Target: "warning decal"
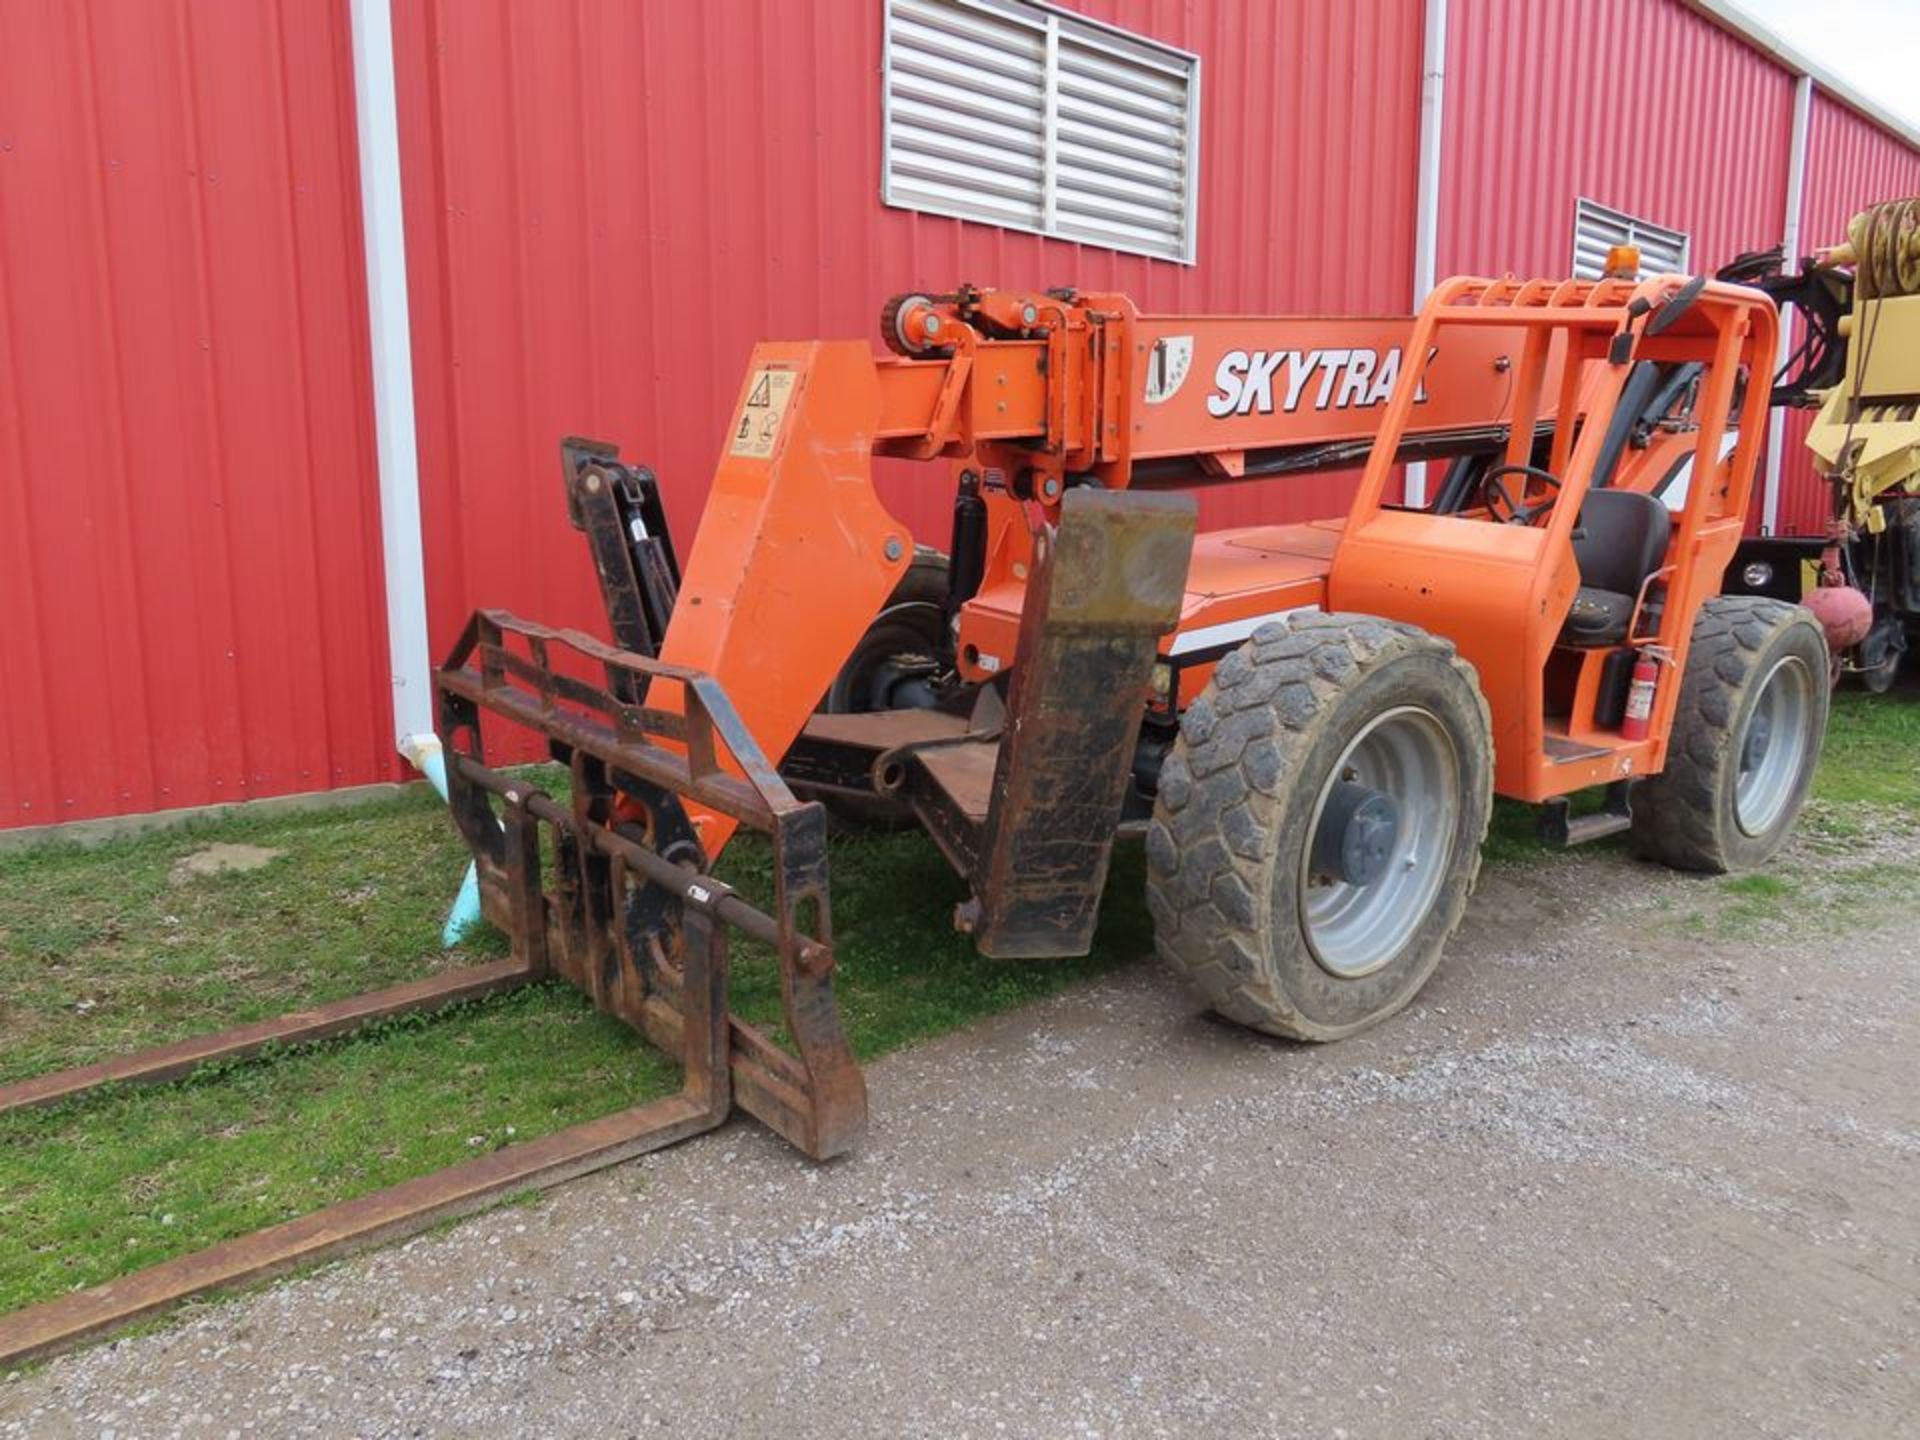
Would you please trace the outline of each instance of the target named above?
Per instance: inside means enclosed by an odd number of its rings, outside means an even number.
[[[763,368],[755,372],[749,384],[747,397],[734,424],[729,451],[732,455],[763,459],[769,458],[779,437],[794,387],[795,372],[783,369]]]

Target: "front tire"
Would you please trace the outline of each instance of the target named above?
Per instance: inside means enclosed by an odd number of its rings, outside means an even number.
[[[1268,1033],[1309,1041],[1335,1040],[1382,1020],[1407,1004],[1432,973],[1471,893],[1492,805],[1490,717],[1473,672],[1448,643],[1411,626],[1365,616],[1312,614],[1265,626],[1217,667],[1212,682],[1182,718],[1181,734],[1163,768],[1147,843],[1149,900],[1159,954],[1223,1016]]]
[[[862,713],[899,707],[901,687],[888,681],[903,661],[926,665],[936,659],[947,645],[945,608],[948,592],[949,561],[945,554],[927,547],[917,547],[913,558],[879,613],[836,676],[817,709],[828,714]],[[819,798],[838,821],[855,829],[898,830],[912,823],[913,811],[904,803],[871,795],[799,787],[811,798]]]
[[[1754,868],[1769,861],[1786,841],[1804,803],[1825,735],[1830,699],[1828,647],[1819,623],[1804,608],[1756,596],[1719,596],[1706,601],[1696,619],[1664,770],[1640,784],[1634,792],[1632,839],[1638,853],[1679,869],[1717,873]]]

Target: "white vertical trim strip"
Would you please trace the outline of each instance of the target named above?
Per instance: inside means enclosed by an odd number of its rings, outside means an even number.
[[[1416,312],[1437,283],[1437,239],[1439,219],[1447,24],[1447,0],[1425,0],[1420,129],[1417,177],[1413,283],[1413,304]],[[1408,505],[1426,504],[1427,467],[1424,461],[1407,466],[1405,486]]]
[[[359,166],[389,652],[396,747],[433,731],[420,503],[390,0],[350,0]]]
[[[1043,70],[1042,134],[1042,231],[1051,234],[1057,229],[1059,155],[1059,66],[1060,24],[1058,15],[1049,14],[1046,19]]]
[[[880,115],[880,152],[879,156],[880,196],[882,203],[890,206],[895,203],[893,198],[890,159],[893,150],[892,135],[892,98],[891,94],[893,34],[891,0],[883,0],[881,28]]]
[[[1782,246],[1784,266],[1791,268],[1799,261],[1806,160],[1814,79],[1805,73],[1796,80]],[[1785,442],[1785,417],[1783,409],[1776,407],[1770,412],[1768,453],[1763,495],[1761,534],[1777,534],[1779,504]],[[1780,330],[1776,368],[1785,364],[1791,353],[1793,316],[1791,306],[1780,315]]]
[[[1200,140],[1201,130],[1201,90],[1203,74],[1203,61],[1196,55],[1192,58],[1187,94],[1188,162],[1183,220],[1184,227],[1181,261],[1189,266],[1197,263],[1198,202],[1203,150]]]

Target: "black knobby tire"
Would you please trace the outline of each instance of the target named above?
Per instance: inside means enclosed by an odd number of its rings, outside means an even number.
[[[1223,1016],[1265,1032],[1302,1040],[1333,1041],[1401,1009],[1429,978],[1463,913],[1477,873],[1493,795],[1490,719],[1474,673],[1448,642],[1408,625],[1365,616],[1307,614],[1267,625],[1216,668],[1212,681],[1182,718],[1181,734],[1161,771],[1154,817],[1147,836],[1148,894],[1158,953]],[[1313,832],[1329,785],[1354,775],[1354,747],[1406,725],[1439,755],[1445,805],[1403,807],[1403,824],[1435,828],[1434,852],[1396,865],[1423,865],[1427,892],[1400,909],[1403,937],[1390,931],[1364,973],[1339,973],[1320,957],[1313,906],[1327,903],[1330,880],[1308,874]]]
[[[1783,845],[1805,800],[1824,737],[1829,707],[1829,651],[1819,622],[1803,607],[1760,596],[1721,596],[1707,600],[1695,622],[1664,770],[1635,787],[1632,839],[1638,853],[1679,869],[1719,873],[1752,868],[1767,862]],[[1779,772],[1767,786],[1755,783],[1775,743],[1794,747],[1772,757]],[[1774,686],[1793,690],[1790,724],[1783,728]],[[1756,716],[1763,715],[1767,732],[1756,756]]]
[[[875,667],[901,655],[936,657],[943,647],[949,568],[947,555],[927,547],[916,547],[914,557],[879,613],[841,669],[818,708],[825,713],[859,713],[873,708],[866,684]],[[835,819],[855,828],[886,830],[902,828],[911,822],[914,812],[904,803],[882,797],[798,787],[807,795],[821,799]]]
[[[874,708],[871,697],[862,692],[862,683],[874,666],[904,654],[935,658],[943,647],[949,563],[945,554],[926,547],[916,547],[914,556],[882,608],[836,676],[819,708],[826,713],[855,713]]]
[[[1899,675],[1901,655],[1896,653],[1874,667],[1860,671],[1857,678],[1862,689],[1869,694],[1884,695],[1891,691]]]
[[[1907,646],[1907,638],[1904,624],[1896,615],[1884,613],[1876,618],[1867,636],[1856,649],[1854,678],[1863,689],[1872,694],[1885,694],[1891,690],[1899,674]]]

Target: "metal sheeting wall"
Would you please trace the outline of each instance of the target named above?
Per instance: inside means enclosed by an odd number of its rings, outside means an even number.
[[[1784,224],[1792,131],[1793,77],[1755,49],[1676,0],[1454,0],[1450,15],[1447,131],[1443,158],[1440,269],[1561,273],[1573,262],[1576,211],[1582,198],[1687,236],[1688,267],[1708,274],[1738,253],[1778,242]]]
[[[351,64],[344,7],[266,0],[229,6],[150,0],[71,5],[55,0],[0,0],[0,615],[0,828],[331,788],[392,774],[351,101]]]
[[[1689,235],[1692,267],[1710,270],[1741,250],[1778,241],[1785,214],[1793,79],[1754,49],[1674,0],[1453,0],[1450,13],[1439,269],[1561,273],[1571,264],[1576,203],[1580,196]]]
[[[682,544],[692,535],[751,346],[758,338],[876,337],[880,304],[894,291],[975,283],[1123,290],[1151,310],[1402,312],[1409,306],[1421,12],[1414,0],[1272,5],[1223,0],[1086,0],[1083,13],[1203,56],[1198,263],[1188,266],[882,206],[879,193],[881,0],[805,5],[766,0],[545,5],[401,0],[396,21],[432,635],[441,648],[476,601],[600,629],[591,568],[560,502],[556,439],[571,431],[612,438],[659,470]],[[1346,482],[1321,478],[1225,488],[1208,498],[1203,518],[1216,525],[1338,509]],[[920,539],[945,546],[952,489],[945,466],[889,466],[880,479],[884,498]]]
[[[1185,266],[883,207],[879,197],[880,0],[508,4],[501,0],[397,0],[396,21],[434,646],[481,600],[598,628],[590,566],[560,507],[554,440],[569,430],[613,436],[664,470],[676,527],[692,533],[745,355],[761,336],[870,336],[885,294],[957,281],[1123,289],[1158,311],[1401,312],[1408,302],[1419,84],[1420,0],[1247,4],[1237,0],[1076,0],[1076,9],[1203,56],[1198,264]],[[319,789],[393,776],[345,3],[0,0],[0,607],[0,828]],[[1699,265],[1778,236],[1792,80],[1672,0],[1453,0],[1440,268],[1564,269],[1577,193],[1690,231]],[[1823,96],[1813,112],[1803,235],[1820,244],[1866,201],[1920,190],[1920,154]],[[1338,509],[1348,482],[1335,478],[1223,487],[1204,499],[1213,526]],[[939,467],[892,467],[880,479],[889,503],[926,539],[944,539],[949,483]],[[1824,508],[1790,430],[1785,526],[1817,530]]]
[[[1816,87],[1809,121],[1806,178],[1801,221],[1802,250],[1809,251],[1844,240],[1850,217],[1875,201],[1920,194],[1920,154],[1839,102],[1821,94]],[[1782,470],[1778,527],[1780,534],[1817,535],[1824,533],[1829,506],[1827,488],[1814,473],[1803,443],[1810,423],[1810,412],[1789,412],[1786,418],[1786,450]]]

